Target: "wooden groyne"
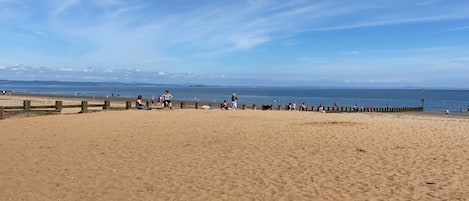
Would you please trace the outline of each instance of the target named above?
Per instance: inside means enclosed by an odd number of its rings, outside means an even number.
[[[81,104],[76,104],[64,105],[62,101],[55,101],[55,105],[32,105],[30,100],[24,100],[22,106],[0,106],[0,119],[4,119],[6,117],[11,115],[22,114],[27,114],[25,115],[34,114],[48,114],[61,113],[64,108],[80,108],[79,113],[84,113],[92,111],[101,110],[120,110],[131,109],[132,106],[131,101],[126,101],[125,107],[111,107],[111,102],[107,100],[100,104],[89,104],[87,100],[81,101]]]
[[[56,101],[54,105],[39,105],[41,106],[32,105],[30,100],[24,100],[22,106],[0,106],[0,119],[4,119],[8,116],[18,114],[28,114],[26,115],[37,113],[38,115],[43,114],[48,114],[61,113],[64,108],[80,108],[79,113],[86,113],[91,111],[110,110],[123,110],[136,109],[132,101],[125,101],[125,105],[119,107],[111,106],[111,101],[106,100],[101,104],[89,104],[87,100],[81,101],[81,104],[76,104],[64,105],[62,101]],[[301,109],[297,107],[296,111],[312,111],[329,113],[350,112],[422,112],[424,107],[400,107],[396,108],[390,107],[346,107],[312,106]],[[211,103],[193,102],[190,105],[183,101],[175,102],[174,101],[173,108],[182,109],[215,109]],[[255,104],[249,105],[243,104],[238,109],[244,110],[249,109],[258,110],[258,106]],[[283,107],[279,105],[274,106],[270,105],[267,110],[289,110],[288,106]],[[162,109],[161,106],[157,106],[148,101],[145,103],[149,108],[158,109]],[[265,109],[267,105],[263,105],[259,108]],[[223,109],[223,105],[221,102],[219,109]],[[120,103],[121,106],[123,101],[115,101]]]

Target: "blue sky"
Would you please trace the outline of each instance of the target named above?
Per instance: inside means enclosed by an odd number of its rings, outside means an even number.
[[[375,0],[371,1],[315,0],[222,0],[218,1],[194,0],[131,0],[0,0],[0,79],[31,80],[104,81],[166,83],[190,83],[232,85],[328,86],[413,87],[446,87],[469,88],[469,0],[446,1],[442,0]]]

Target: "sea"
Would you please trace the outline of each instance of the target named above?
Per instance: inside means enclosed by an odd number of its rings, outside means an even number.
[[[239,105],[263,104],[286,105],[294,102],[298,105],[304,103],[309,106],[317,106],[321,104],[327,107],[335,104],[345,107],[351,107],[355,105],[359,107],[424,107],[424,112],[444,112],[448,109],[452,113],[462,113],[467,114],[469,109],[469,90],[408,89],[383,89],[367,88],[357,89],[349,88],[345,89],[341,88],[293,87],[226,86],[196,85],[187,84],[183,85],[152,84],[144,83],[121,83],[99,82],[73,82],[51,81],[20,81],[0,80],[0,90],[25,93],[63,95],[69,96],[114,97],[135,98],[141,94],[146,100],[157,99],[165,90],[169,90],[176,100],[198,101],[205,103],[220,103],[224,100],[230,102],[232,93],[237,93]]]

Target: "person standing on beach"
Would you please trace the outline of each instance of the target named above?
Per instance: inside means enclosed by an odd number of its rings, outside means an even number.
[[[171,95],[167,89],[162,96],[163,98],[163,102],[164,106],[162,107],[170,107],[168,108],[172,109],[172,100],[173,98],[172,93]]]
[[[232,109],[237,109],[237,105],[238,99],[236,93],[233,93],[231,98],[232,102]]]

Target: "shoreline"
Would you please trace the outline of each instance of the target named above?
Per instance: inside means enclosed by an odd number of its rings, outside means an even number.
[[[95,103],[99,103],[102,101],[108,100],[115,104],[120,106],[125,105],[125,101],[130,101],[134,104],[135,99],[123,97],[90,96],[78,95],[46,94],[27,93],[19,92],[14,92],[9,95],[0,95],[0,106],[18,106],[23,104],[22,100],[26,100],[31,97],[33,105],[38,105],[34,103],[37,102],[44,103],[48,102],[47,106],[48,105],[52,105],[55,101],[59,100],[71,102],[77,104],[83,100],[86,100]],[[357,113],[372,114],[389,114],[402,115],[425,116],[459,118],[465,119],[469,118],[469,113],[450,113],[447,115],[443,112],[421,112],[417,111],[395,112],[366,112],[362,111]],[[212,109],[221,109],[220,103],[200,102],[192,100],[173,100],[173,107],[179,109],[181,101],[185,103],[185,109],[195,109],[195,105],[197,102],[200,109],[203,105],[212,105]],[[252,110],[252,105],[248,105],[245,103],[247,107],[247,109]],[[144,96],[144,102],[149,101],[151,104],[151,99],[145,98]],[[261,105],[257,105],[257,110],[262,110]],[[238,109],[242,111],[242,104],[238,105]],[[337,112],[340,113],[355,113],[353,112]],[[274,111],[280,111],[276,109],[278,108],[273,108]],[[72,111],[74,112],[64,112],[67,113],[73,113],[77,110]],[[9,105],[4,103],[8,100]],[[282,111],[288,111],[286,110],[279,110]],[[294,112],[300,112],[299,110]],[[311,112],[310,110],[306,112]]]
[[[307,87],[303,88],[273,87],[266,87],[266,89],[255,87],[247,87],[213,86],[201,87],[146,85],[131,84],[117,85],[110,83],[98,85],[92,84],[59,83],[59,82],[50,84],[50,86],[46,83],[36,85],[26,84],[15,86],[14,84],[4,85],[7,90],[10,86],[12,92],[20,92],[38,94],[53,94],[51,95],[63,94],[70,96],[78,95],[91,97],[96,96],[105,97],[119,94],[129,99],[134,99],[139,94],[148,99],[159,96],[164,90],[169,89],[173,94],[176,100],[183,101],[188,103],[198,101],[203,104],[208,103],[216,106],[216,103],[221,103],[224,99],[229,100],[232,92],[236,92],[242,94],[240,98],[240,105],[244,103],[249,106],[253,104],[259,105],[264,104],[273,104],[276,109],[278,104],[284,107],[290,102],[305,103],[309,106],[317,107],[321,104],[326,107],[328,106],[332,107],[337,102],[339,106],[348,107],[352,107],[356,105],[360,108],[383,108],[390,107],[394,108],[405,107],[417,108],[424,106],[421,97],[421,91],[413,89],[387,88],[370,90],[358,88],[313,88]],[[425,102],[425,112],[445,112],[447,108],[452,113],[466,113],[469,105],[466,98],[469,97],[469,90],[435,90],[427,90],[428,99]]]

